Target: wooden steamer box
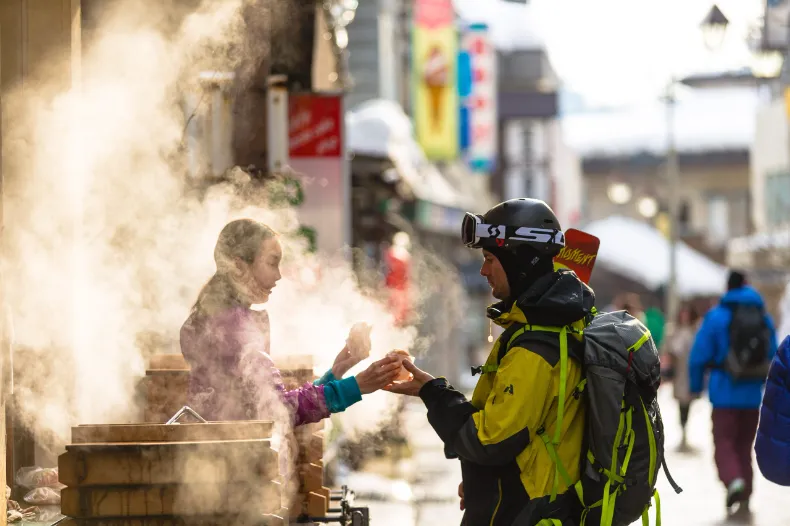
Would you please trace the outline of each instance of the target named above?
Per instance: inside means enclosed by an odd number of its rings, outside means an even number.
[[[169,425],[153,424],[80,426],[72,429],[72,442],[59,458],[60,481],[67,486],[61,492],[62,513],[72,519],[64,523],[70,526],[218,526],[222,525],[257,526],[283,524],[282,519],[274,515],[281,509],[281,493],[278,479],[278,453],[269,447],[273,423],[252,421]]]
[[[323,455],[324,451],[323,422],[300,426],[294,429],[294,437],[298,449],[295,465],[295,469],[298,486],[292,489],[297,493],[288,504],[290,518],[294,519],[304,515],[311,517],[323,517],[328,513],[330,501],[330,489],[323,485]],[[298,388],[317,379],[314,372],[312,355],[294,355],[278,359],[277,363],[286,389],[290,390]]]
[[[146,404],[144,412],[144,421],[154,423],[164,423],[175,413],[187,404],[187,396],[190,368],[183,356],[179,354],[159,354],[151,357],[144,381],[146,393]]]

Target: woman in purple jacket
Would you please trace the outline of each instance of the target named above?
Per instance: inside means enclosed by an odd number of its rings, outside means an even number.
[[[400,361],[388,357],[373,363],[364,371],[354,377],[340,378],[360,360],[344,348],[337,357],[333,366],[320,380],[289,391],[285,390],[280,375],[269,354],[269,322],[267,312],[250,309],[252,305],[265,303],[281,277],[279,266],[283,253],[276,233],[264,224],[248,219],[241,219],[228,223],[220,234],[214,252],[217,271],[201,291],[189,317],[181,329],[180,340],[182,353],[191,367],[188,402],[201,416],[212,421],[273,419],[284,405],[290,414],[293,426],[312,423],[344,410],[367,394],[391,384],[400,371]]]

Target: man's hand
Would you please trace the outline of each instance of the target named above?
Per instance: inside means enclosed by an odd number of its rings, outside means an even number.
[[[409,360],[402,360],[402,366],[411,373],[412,379],[405,382],[396,382],[384,387],[384,390],[399,394],[414,396],[419,396],[419,392],[424,384],[434,379],[433,376],[419,369]]]
[[[464,496],[463,482],[462,481],[459,485],[458,490],[458,495],[460,498],[460,510],[464,511],[465,507]]]

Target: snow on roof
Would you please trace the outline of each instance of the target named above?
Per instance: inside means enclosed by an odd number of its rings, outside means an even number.
[[[668,283],[669,275],[669,242],[657,229],[643,222],[620,216],[613,216],[606,219],[590,223],[583,230],[598,237],[601,242],[596,264],[641,283],[654,290]],[[677,248],[678,281],[678,292],[682,297],[705,296],[718,296],[724,292],[727,272],[725,268],[681,242]]]
[[[790,248],[790,227],[769,232],[761,232],[742,237],[731,239],[728,244],[728,251],[731,254],[748,254],[764,250],[774,250],[778,249],[783,250]]]
[[[504,51],[535,49],[545,49],[545,44],[535,12],[530,5],[498,0],[453,0],[457,14],[465,23],[482,23],[489,26],[494,44],[497,49]]]
[[[758,93],[754,87],[729,87],[725,88],[692,90],[685,97],[680,97],[675,108],[675,138],[678,152],[694,153],[749,149],[754,139]],[[667,146],[667,108],[664,102],[657,101],[646,106],[572,114],[563,118],[563,127],[568,144],[583,157],[631,155],[639,153],[664,154]]]
[[[433,164],[428,161],[419,145],[414,138],[410,119],[396,102],[376,99],[368,101],[346,113],[346,137],[349,151],[357,154],[368,155],[391,159],[398,174],[404,179],[418,198],[448,207],[459,207],[465,204],[466,198],[458,192]]]

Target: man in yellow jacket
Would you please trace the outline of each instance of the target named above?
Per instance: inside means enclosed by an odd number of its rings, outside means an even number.
[[[463,239],[467,246],[482,249],[484,259],[481,271],[499,302],[487,308],[489,319],[506,329],[495,343],[485,364],[476,370],[482,375],[469,401],[442,378],[434,378],[405,360],[404,364],[412,373],[413,381],[389,386],[390,391],[422,397],[428,411],[428,420],[445,445],[448,458],[460,458],[463,483],[459,490],[465,510],[463,526],[528,526],[548,524],[576,525],[580,509],[575,492],[567,488],[544,442],[547,437],[555,437],[556,424],[562,422],[556,454],[573,482],[579,481],[585,422],[585,406],[574,388],[566,389],[563,415],[558,413],[561,375],[565,375],[566,386],[578,386],[583,377],[578,355],[582,350],[581,341],[570,332],[567,365],[564,371],[560,366],[560,338],[556,329],[567,326],[581,329],[593,310],[594,292],[569,270],[554,270],[553,258],[564,245],[564,237],[555,214],[543,200],[515,199],[497,205],[482,216],[467,213],[463,227]]]

